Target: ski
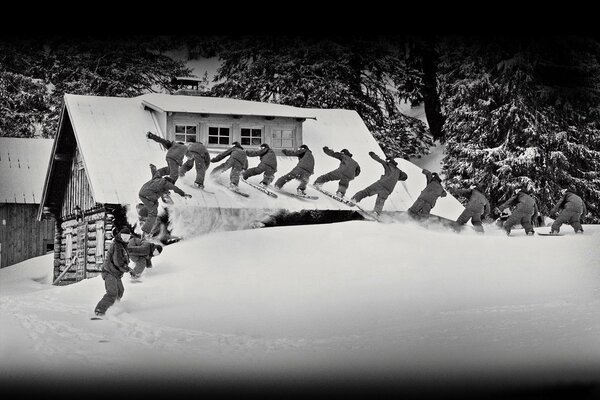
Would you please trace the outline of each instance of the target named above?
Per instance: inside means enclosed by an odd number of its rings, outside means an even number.
[[[95,317],[91,317],[90,320],[101,320],[104,319],[98,316],[93,316]]]
[[[197,186],[193,185],[187,185],[197,190],[200,190],[206,193],[210,194],[214,194],[216,193],[211,191],[204,189],[206,188],[201,188]]]
[[[537,232],[536,231],[537,235],[544,236],[563,236],[566,234],[561,233],[557,234],[543,233]]]
[[[248,180],[242,179],[241,180],[241,181],[258,190],[268,195],[269,196],[274,198],[278,198],[277,194],[273,192],[265,187],[264,186],[255,184],[247,181]]]
[[[229,186],[229,185],[219,182],[218,184],[237,194],[247,198],[251,196],[250,195],[238,189],[234,189]]]
[[[296,193],[289,192],[282,189],[275,188],[278,192],[283,194],[286,195],[299,198],[311,200],[315,200],[318,199],[318,196],[304,195]]]
[[[382,222],[379,218],[372,213],[366,210],[361,207],[356,203],[350,200],[341,197],[337,195],[327,191],[317,186],[311,185],[314,189],[338,201],[351,207],[355,207],[359,210],[358,212],[366,219],[378,222]]]

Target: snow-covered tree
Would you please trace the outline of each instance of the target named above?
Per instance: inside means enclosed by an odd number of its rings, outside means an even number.
[[[457,187],[477,182],[487,193],[493,206],[507,199],[517,187],[527,186],[538,199],[541,211],[547,214],[560,196],[559,188],[568,187],[583,197],[589,208],[588,222],[599,222],[600,182],[598,175],[600,164],[599,98],[600,52],[597,42],[583,38],[560,39],[554,38],[544,40],[537,38],[515,40],[508,38],[473,40],[450,38],[444,45],[440,76],[441,98],[446,119],[444,129],[446,134],[447,152],[444,169],[449,187]]]
[[[42,121],[42,135],[47,136],[54,136],[64,93],[76,94],[125,97],[136,96],[147,92],[170,91],[172,76],[188,76],[192,71],[180,60],[174,60],[163,53],[162,42],[154,38],[82,37],[66,37],[52,36],[43,40],[24,39],[20,40],[8,40],[0,42],[0,73],[3,73],[3,81],[9,91],[19,82],[19,101],[23,102],[27,99],[39,98],[44,106],[28,104],[20,111],[25,114],[19,117],[25,120]],[[11,102],[10,93],[0,93],[3,103]],[[8,125],[2,125],[0,131],[4,132],[13,129]],[[42,98],[42,88],[48,88],[51,92]],[[25,82],[41,82],[41,85],[35,84]],[[24,132],[29,129],[23,126]]]
[[[218,54],[222,61],[212,91],[214,95],[297,106],[331,109],[340,108],[356,110],[374,136],[391,155],[409,157],[426,153],[430,143],[426,136],[427,127],[418,120],[399,114],[399,102],[410,97],[396,82],[408,81],[410,76],[418,75],[418,71],[410,69],[405,60],[402,46],[396,39],[347,37],[315,38],[247,36],[232,38],[222,38],[218,49],[214,50],[214,40],[203,46]]]

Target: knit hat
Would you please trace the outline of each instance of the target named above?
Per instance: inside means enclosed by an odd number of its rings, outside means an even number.
[[[268,148],[266,149],[270,148],[268,144],[267,143],[263,143],[259,146],[262,148]]]
[[[399,165],[398,164],[394,158],[392,157],[388,157],[387,156],[386,161],[389,163],[395,166]]]
[[[298,147],[301,149],[305,149],[307,150],[309,149],[307,145],[305,144],[302,145]]]
[[[159,254],[162,252],[163,248],[161,245],[155,245],[154,250],[156,250],[160,253]]]
[[[236,141],[232,143],[233,146],[242,148],[241,144],[237,141]]]
[[[342,153],[350,157],[354,156],[353,155],[348,149],[342,149],[341,152]]]
[[[174,183],[174,179],[170,176],[164,176],[163,179],[164,179],[171,183]]]
[[[119,232],[121,234],[131,234],[131,233],[130,229],[126,226],[122,228],[121,229]]]

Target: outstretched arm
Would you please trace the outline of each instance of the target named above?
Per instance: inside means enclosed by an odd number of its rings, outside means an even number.
[[[323,149],[324,153],[331,157],[336,158],[340,160],[342,159],[342,156],[340,152],[336,152],[326,146],[324,146]]]
[[[165,146],[166,149],[169,149],[173,144],[173,142],[156,135],[151,132],[148,132],[146,136],[150,139],[151,139]]]
[[[371,151],[368,153],[370,157],[381,164],[385,167],[387,166],[386,162],[380,158],[377,154]]]
[[[560,199],[554,207],[553,207],[549,213],[551,215],[557,213],[562,206],[565,200],[566,200],[566,194],[567,196],[566,192]]]
[[[233,147],[219,154],[210,160],[213,162],[218,162],[222,160],[226,157],[233,151]]]

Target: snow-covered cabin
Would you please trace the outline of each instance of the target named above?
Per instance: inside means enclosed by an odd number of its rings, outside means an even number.
[[[12,138],[1,136],[0,141],[0,268],[15,264],[27,259],[45,254],[54,250],[54,220],[50,219],[38,222],[38,210],[42,195],[44,180],[52,146],[52,140],[46,139]]]
[[[66,95],[45,183],[42,202],[45,211],[57,219],[61,242],[57,244],[62,250],[56,263],[55,277],[64,272],[66,282],[98,275],[113,226],[135,225],[137,216],[134,206],[139,202],[138,193],[141,186],[151,178],[149,163],[161,167],[166,165],[164,147],[146,137],[148,131],[165,138],[185,142],[191,137],[205,144],[213,157],[238,141],[247,149],[257,149],[261,143],[268,143],[278,154],[278,169],[275,179],[288,172],[297,164],[297,157],[283,156],[282,149],[295,149],[306,143],[315,155],[315,173],[310,181],[336,168],[340,161],[324,154],[322,147],[327,146],[337,151],[347,147],[361,166],[362,173],[352,182],[348,191],[349,196],[379,179],[382,173],[382,166],[370,158],[368,152],[373,151],[381,157],[385,155],[357,113],[351,110],[309,109],[235,99],[153,93],[130,98]],[[172,193],[174,204],[166,206],[173,235],[188,237],[214,230],[244,229],[283,210],[290,212],[325,211],[347,215],[354,214],[355,209],[321,194],[309,186],[307,192],[320,197],[315,201],[280,195],[276,200],[241,182],[239,187],[251,195],[247,199],[216,183],[208,176],[212,169],[221,163],[214,163],[207,172],[206,189],[215,193],[208,193],[192,187],[196,172],[192,169],[175,184],[193,197],[189,200]],[[400,184],[386,202],[384,212],[406,211],[426,184],[420,168],[405,160],[398,159],[399,165],[409,176],[409,180]],[[450,196],[440,200],[433,213],[455,219],[463,207]],[[375,197],[368,197],[360,205],[368,209],[374,207]],[[291,181],[283,188],[295,192],[297,181]],[[329,182],[323,187],[335,192],[338,182]],[[249,157],[249,167],[257,166],[258,157]],[[262,176],[254,176],[248,180],[258,182]],[[221,177],[227,180],[228,171]]]

